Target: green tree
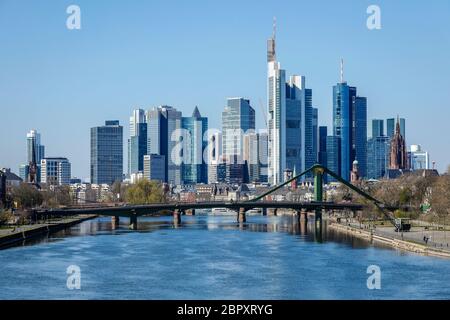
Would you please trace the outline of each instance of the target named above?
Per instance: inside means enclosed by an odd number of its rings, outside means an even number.
[[[154,181],[150,181],[146,179],[140,179],[136,184],[132,185],[127,188],[126,193],[125,199],[128,203],[133,204],[143,204],[160,203],[164,201],[164,196],[162,186],[158,183]]]

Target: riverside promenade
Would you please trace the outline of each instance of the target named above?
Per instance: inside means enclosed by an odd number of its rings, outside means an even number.
[[[427,230],[422,227],[414,227],[408,232],[395,232],[393,226],[388,226],[378,227],[370,229],[367,225],[353,223],[339,223],[331,221],[329,228],[333,229],[339,232],[344,232],[359,238],[365,239],[371,242],[376,242],[396,248],[421,254],[440,257],[450,258],[450,248],[447,243],[450,239],[450,232],[445,230],[440,231],[434,230]],[[426,243],[423,239],[424,235],[430,239]]]
[[[35,237],[56,232],[66,228],[68,228],[87,220],[97,217],[97,215],[89,214],[74,217],[70,217],[59,219],[54,219],[41,223],[14,226],[0,229],[0,250],[12,245],[16,244]]]

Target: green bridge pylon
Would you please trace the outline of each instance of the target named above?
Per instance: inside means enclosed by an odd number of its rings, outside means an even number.
[[[395,225],[394,219],[388,214],[387,214],[383,208],[384,204],[370,195],[365,192],[344,179],[340,176],[327,168],[319,164],[315,164],[315,165],[292,178],[279,185],[278,185],[250,201],[257,201],[262,199],[268,195],[283,187],[291,182],[300,178],[310,172],[312,172],[314,176],[314,200],[317,202],[323,202],[323,175],[327,174],[357,193],[370,201]],[[316,209],[316,221],[322,221],[322,209]]]

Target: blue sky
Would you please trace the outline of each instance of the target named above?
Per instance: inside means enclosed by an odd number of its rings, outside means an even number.
[[[339,79],[339,60],[345,58],[345,78],[349,84],[358,87],[358,94],[368,98],[368,119],[394,117],[398,114],[406,118],[407,144],[421,144],[442,171],[450,164],[450,140],[448,132],[450,111],[450,0],[418,1],[403,0],[389,1],[363,1],[357,0],[335,1],[233,1],[118,1],[44,0],[40,1],[0,0],[0,166],[10,167],[15,171],[26,159],[26,132],[34,127],[41,132],[48,156],[67,156],[72,163],[73,176],[89,178],[89,128],[101,124],[107,119],[119,119],[128,135],[128,118],[134,107],[148,108],[162,104],[173,105],[189,116],[196,104],[203,115],[208,116],[210,127],[220,128],[220,114],[228,97],[242,96],[250,99],[256,111],[259,128],[264,126],[260,100],[266,106],[266,40],[272,33],[272,17],[277,16],[277,57],[288,74],[305,74],[308,88],[313,89],[313,103],[319,110],[320,125],[331,125],[332,87]],[[66,9],[71,3],[81,7],[81,30],[67,30],[66,25]],[[382,30],[367,30],[367,6],[375,4],[381,8]]]

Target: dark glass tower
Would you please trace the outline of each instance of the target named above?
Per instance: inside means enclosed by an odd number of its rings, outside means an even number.
[[[119,125],[119,121],[106,121],[104,126],[95,127],[91,128],[91,162],[90,167],[91,183],[98,184],[112,184],[116,181],[122,181],[123,173],[123,127]]]

